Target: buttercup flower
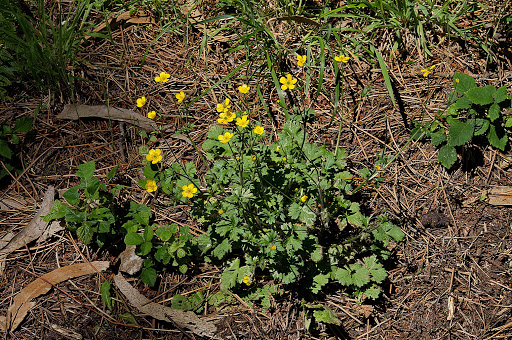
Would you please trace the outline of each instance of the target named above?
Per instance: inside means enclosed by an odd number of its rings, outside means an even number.
[[[165,72],[161,72],[160,75],[154,78],[156,82],[160,82],[164,83],[168,81],[170,77],[170,74],[168,74]]]
[[[285,158],[284,156],[282,159],[283,162],[286,162],[287,160],[286,156]]]
[[[349,63],[347,62],[351,59],[349,57],[342,54],[338,56],[334,56],[336,57],[334,59],[338,62]]]
[[[251,158],[252,161],[256,161],[257,158],[254,154]]]
[[[262,135],[264,131],[264,128],[262,126],[258,125],[253,129],[253,131],[254,133],[260,135]]]
[[[193,183],[189,183],[191,184],[185,185],[182,188],[183,192],[182,193],[183,198],[184,197],[192,198],[195,193],[197,192],[197,187],[196,189]]]
[[[232,133],[228,132],[227,132],[223,135],[219,135],[218,138],[221,143],[228,143],[232,137],[233,135]]]
[[[236,125],[241,126],[239,127],[245,128],[248,124],[248,115],[243,115],[242,118],[237,118],[236,121]]]
[[[301,201],[304,203],[307,201],[308,197],[307,195],[303,195],[301,198]]]
[[[277,153],[278,152],[281,150],[280,146],[277,146],[276,149]]]
[[[291,90],[295,88],[295,85],[297,81],[297,79],[293,78],[291,74],[287,74],[286,78],[284,77],[279,78],[282,85],[281,84],[281,89],[284,90],[290,89]]]
[[[243,281],[247,286],[250,286],[252,282],[251,281],[250,277],[248,276],[244,276]]]
[[[221,209],[218,210],[219,215],[221,215],[225,212]]]
[[[461,82],[460,81],[459,78],[456,78],[455,81],[457,83]]]
[[[240,86],[239,85],[238,89],[240,93],[245,94],[249,92],[250,88],[248,85],[244,84]]]
[[[159,149],[151,149],[146,156],[147,161],[153,162],[151,163],[154,164],[155,164],[162,160],[161,150]]]
[[[271,251],[275,251],[277,249],[276,245],[271,245],[270,248]]]
[[[307,61],[307,56],[305,55],[298,55],[297,58],[297,65],[300,67],[304,67],[305,62]]]
[[[224,103],[221,103],[217,104],[217,112],[221,113],[224,112],[228,111],[230,108],[231,107],[229,99],[225,99]]]
[[[152,111],[148,112],[148,118],[150,119],[154,119],[156,115],[156,112],[155,111]]]
[[[185,93],[182,91],[178,93],[177,92],[176,97],[178,101],[178,103],[180,103],[184,100],[185,96]]]
[[[158,187],[157,186],[156,182],[153,180],[147,180],[146,182],[145,189],[150,193],[156,191]]]
[[[144,97],[139,98],[136,100],[137,106],[138,107],[143,107],[146,103],[147,102],[146,97],[142,96]]]
[[[433,65],[428,68],[422,69],[421,72],[423,73],[423,77],[427,77],[435,67],[435,65]]]

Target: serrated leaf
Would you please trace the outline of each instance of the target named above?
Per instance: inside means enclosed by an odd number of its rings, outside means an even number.
[[[503,87],[498,88],[494,94],[493,96],[496,103],[499,103],[504,101],[507,100],[507,90],[506,86],[501,86]]]
[[[452,146],[460,146],[465,144],[470,141],[473,136],[473,126],[470,124],[458,121],[455,121],[450,127],[449,131],[448,144]]]
[[[449,169],[454,165],[457,159],[457,155],[456,151],[454,147],[450,145],[445,145],[439,149],[438,157],[438,161],[445,167]]]
[[[108,281],[104,281],[106,282],[103,282],[100,288],[100,291],[102,300],[105,304],[109,310],[112,310],[112,300],[110,292],[111,286],[110,282]]]
[[[83,244],[88,244],[91,240],[93,235],[93,231],[91,227],[86,224],[82,224],[77,230],[77,235]]]
[[[493,96],[496,91],[495,87],[491,85],[487,85],[483,87],[478,87],[472,88],[465,92],[465,94],[474,104],[481,105],[486,105],[490,104],[494,102],[494,100]]]
[[[16,120],[15,125],[13,130],[16,132],[27,132],[31,130],[32,128],[33,117],[21,117]]]
[[[366,297],[367,298],[374,300],[378,299],[380,295],[381,291],[381,289],[375,285],[370,288],[366,289],[363,293]]]
[[[124,240],[125,244],[130,245],[139,245],[143,243],[144,241],[143,237],[138,233],[134,232],[130,232],[126,234]]]
[[[471,100],[465,95],[464,95],[448,108],[447,113],[451,115],[455,115],[459,112],[457,111],[460,110],[469,109],[472,105],[473,104]]]
[[[320,310],[315,310],[313,311],[313,315],[316,321],[319,322],[337,325],[337,326],[341,325],[341,322],[337,316],[332,310],[327,307],[323,306],[324,307]]]
[[[224,269],[223,273],[221,275],[221,282],[224,287],[228,289],[235,287],[237,284],[237,280],[240,262],[238,258],[233,261],[229,267]]]
[[[447,140],[445,131],[442,129],[439,130],[431,134],[431,144],[435,146],[437,146],[441,144]]]
[[[178,248],[176,252],[176,256],[179,258],[183,258],[187,255],[186,251],[182,248]]]
[[[505,123],[505,127],[507,128],[512,127],[512,115],[509,115],[507,118],[506,122]]]
[[[221,259],[228,253],[231,251],[231,245],[228,239],[226,238],[219,244],[215,248],[212,252],[213,256],[214,256],[220,260]]]
[[[374,254],[373,256],[365,258],[364,263],[365,267],[369,270],[370,274],[372,280],[378,283],[380,283],[387,277],[387,273],[385,269],[383,268],[382,264],[378,262],[376,257]]]
[[[329,282],[329,279],[330,275],[328,274],[317,274],[317,275],[313,277],[313,284],[311,288],[311,291],[315,294],[317,294],[321,289],[321,288]]]
[[[155,285],[157,277],[157,274],[155,269],[151,267],[147,268],[143,268],[141,273],[140,275],[140,279],[146,284],[147,284],[152,287]]]
[[[370,281],[370,274],[369,270],[362,265],[358,263],[351,265],[350,268],[352,271],[352,278],[353,284],[354,284],[359,287],[361,287],[369,283]]]
[[[463,94],[468,90],[472,88],[476,87],[476,83],[473,77],[472,77],[468,75],[456,72],[453,77],[453,84],[455,89],[459,94]]]
[[[474,135],[477,136],[484,134],[488,129],[490,124],[489,120],[485,119],[476,119],[475,122],[475,130]]]
[[[75,186],[66,191],[63,195],[63,198],[71,205],[75,205],[79,202],[80,198],[80,194],[78,192],[79,188],[76,186]]]
[[[493,122],[500,117],[501,108],[500,107],[498,104],[495,103],[491,105],[488,111],[487,116],[491,121],[492,122]]]
[[[317,263],[321,261],[323,258],[323,254],[322,247],[318,246],[317,246],[314,251],[310,254],[312,262],[317,262]]]
[[[140,249],[138,253],[138,255],[143,256],[149,254],[152,248],[152,243],[147,241],[145,242],[144,242],[140,245]]]
[[[301,207],[297,202],[296,204],[295,202],[290,205],[288,213],[291,218],[294,219],[298,219],[300,215],[301,211]]]
[[[504,151],[508,141],[507,135],[503,128],[500,127],[502,126],[496,126],[491,124],[490,127],[488,136],[488,140],[490,144],[494,147]]]
[[[341,284],[345,286],[349,286],[353,284],[352,276],[350,270],[343,268],[337,268],[335,272],[333,273],[334,279],[338,281]]]
[[[86,163],[78,165],[78,171],[76,172],[76,176],[83,180],[88,181],[93,177],[95,170],[95,161],[91,161]]]
[[[67,205],[62,202],[59,200],[55,200],[52,208],[49,214],[41,218],[46,222],[48,222],[52,220],[59,219],[65,216]]]
[[[173,235],[173,233],[170,227],[168,226],[157,228],[155,232],[158,237],[163,241],[165,242],[169,240]]]
[[[178,268],[178,270],[181,272],[179,273],[185,274],[187,272],[188,268],[187,264],[181,264]]]

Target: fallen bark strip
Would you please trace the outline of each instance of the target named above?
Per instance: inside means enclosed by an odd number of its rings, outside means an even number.
[[[198,335],[212,338],[216,331],[215,325],[209,322],[202,320],[192,311],[185,311],[164,306],[151,301],[138,292],[138,290],[131,286],[121,274],[117,274],[114,278],[114,281],[119,290],[124,294],[131,304],[135,306],[140,312],[150,315],[156,319],[174,323],[180,327],[187,329]]]

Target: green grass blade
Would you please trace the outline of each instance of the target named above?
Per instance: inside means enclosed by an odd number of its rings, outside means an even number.
[[[372,44],[371,49],[377,58],[386,86],[391,99],[394,106],[396,107],[396,103],[390,78],[388,72],[385,62],[380,53]]]

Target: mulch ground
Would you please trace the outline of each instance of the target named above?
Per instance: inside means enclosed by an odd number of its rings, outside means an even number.
[[[479,84],[512,85],[511,61],[505,55],[486,68],[485,54],[473,45],[464,46],[445,40],[434,49],[432,60],[422,60],[411,45],[410,54],[397,54],[388,60],[388,68],[397,89],[399,106],[395,108],[389,97],[381,73],[364,60],[353,59],[345,71],[344,114],[331,121],[332,104],[326,99],[317,108],[317,119],[309,127],[310,139],[334,148],[341,123],[341,146],[347,150],[351,171],[373,166],[380,153],[395,160],[383,171],[384,183],[370,186],[358,193],[361,204],[369,215],[385,214],[406,233],[406,239],[395,247],[393,259],[388,262],[389,275],[382,298],[374,303],[361,305],[342,294],[326,294],[324,301],[341,319],[342,326],[321,326],[313,335],[305,333],[300,297],[289,295],[276,298],[267,312],[241,304],[220,309],[206,308],[202,316],[217,321],[218,337],[228,339],[303,339],[307,338],[392,339],[512,339],[512,210],[508,207],[491,205],[480,198],[491,186],[510,185],[512,173],[501,161],[511,154],[475,144],[467,148],[462,164],[449,171],[437,163],[437,149],[424,142],[409,140],[413,120],[430,119],[446,102],[447,94],[452,90],[451,77],[455,71],[475,75]],[[214,41],[200,54],[203,32],[193,31],[165,35],[151,45],[159,31],[152,25],[121,25],[112,33],[114,45],[102,40],[89,39],[79,57],[87,66],[73,71],[87,81],[77,81],[77,101],[82,104],[103,104],[135,110],[135,99],[143,95],[150,98],[150,105],[165,117],[158,122],[172,125],[174,132],[189,123],[196,125],[189,136],[200,145],[216,118],[215,105],[224,99],[224,91],[232,93],[238,84],[221,84],[189,107],[186,118],[179,116],[174,94],[184,90],[188,99],[197,97],[244,60],[243,53],[224,54],[224,46]],[[165,198],[150,196],[136,184],[143,171],[137,148],[145,142],[138,134],[138,129],[115,121],[101,120],[62,121],[55,118],[65,104],[57,99],[37,98],[23,93],[0,105],[0,116],[7,120],[22,115],[33,115],[40,99],[49,106],[37,116],[34,131],[24,137],[21,150],[26,166],[23,175],[3,186],[0,197],[18,200],[27,208],[0,210],[0,235],[21,230],[34,215],[48,186],[63,190],[77,184],[76,166],[94,159],[100,177],[119,163],[118,180],[126,185],[125,198],[149,204],[160,222],[192,223],[184,210],[166,206]],[[98,291],[103,279],[97,275],[65,281],[45,295],[35,300],[36,304],[18,329],[4,337],[16,339],[184,339],[198,337],[131,310],[137,321],[136,326],[118,316],[131,308],[119,303],[111,313],[102,302]],[[81,245],[69,232],[63,232],[41,244],[33,244],[12,254],[5,261],[5,270],[0,278],[1,310],[6,310],[17,292],[40,275],[69,264],[97,260],[111,260],[113,269],[103,274],[108,280],[118,264],[114,254]],[[193,277],[166,272],[153,290],[134,278],[131,282],[142,294],[166,305],[173,295],[205,287],[205,296],[216,291],[220,277],[220,267],[198,267]],[[163,152],[173,151],[181,160],[198,161],[192,145],[170,134],[158,136]],[[270,121],[262,110],[260,117],[266,128],[279,129],[285,118],[276,105],[272,104],[276,114],[275,121]],[[163,85],[154,83],[153,77],[163,70],[171,74],[170,81]],[[275,101],[272,82],[263,86],[268,103]],[[327,93],[333,93],[334,75],[327,72],[325,82]],[[436,64],[434,72],[427,78],[421,76],[420,69]],[[362,86],[368,86],[368,96],[361,97]],[[381,54],[390,54],[383,41]],[[118,321],[111,323],[105,314]],[[141,64],[146,49],[145,63]]]

